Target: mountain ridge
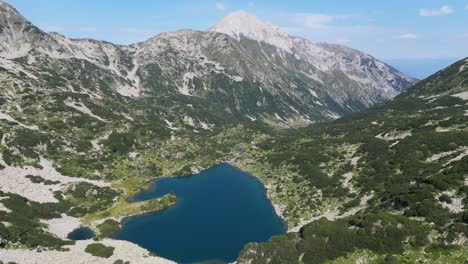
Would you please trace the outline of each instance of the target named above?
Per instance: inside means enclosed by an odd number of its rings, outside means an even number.
[[[221,90],[229,89],[231,106],[226,107],[227,114],[235,112],[245,117],[291,126],[297,121],[301,123],[310,123],[337,117],[349,112],[365,108],[375,103],[392,98],[415,81],[366,54],[340,46],[317,44],[307,40],[291,37],[277,27],[257,20],[254,16],[244,13],[230,15],[240,22],[238,16],[247,16],[255,29],[255,24],[259,23],[281,33],[281,37],[293,45],[294,55],[269,44],[253,43],[251,38],[239,39],[213,31],[216,25],[210,31],[183,30],[161,33],[145,41],[129,45],[116,45],[109,42],[89,39],[69,39],[57,33],[46,33],[33,25],[7,4],[4,5],[0,52],[1,56],[30,76],[37,70],[39,61],[41,65],[48,64],[63,64],[65,59],[77,59],[76,63],[85,61],[100,69],[99,78],[93,73],[88,73],[95,83],[104,76],[110,81],[113,88],[120,95],[135,98],[152,94],[158,89],[174,92],[184,96],[206,96],[216,91],[213,81],[214,76],[230,79]],[[167,78],[156,86],[148,81],[159,71]],[[235,86],[249,86],[249,98],[245,98]],[[68,63],[60,67],[77,67]],[[257,102],[248,102],[253,98],[258,98]],[[26,57],[25,61],[18,60]]]

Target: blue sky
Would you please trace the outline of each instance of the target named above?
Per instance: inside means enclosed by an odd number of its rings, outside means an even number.
[[[255,15],[262,20],[272,22],[286,29],[290,34],[305,37],[312,40],[339,43],[359,49],[382,59],[460,58],[468,56],[468,0],[354,0],[300,1],[264,0],[187,1],[181,0],[164,1],[134,0],[6,0],[20,11],[26,18],[46,31],[56,31],[68,37],[86,37],[106,40],[114,43],[127,44],[144,40],[161,32],[170,31],[186,28],[205,30],[231,12],[238,10],[244,10]]]

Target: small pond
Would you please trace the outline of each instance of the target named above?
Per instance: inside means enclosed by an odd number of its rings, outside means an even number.
[[[70,233],[68,234],[67,238],[71,240],[85,240],[94,238],[95,234],[94,233],[90,228],[86,227],[81,227],[74,230]]]

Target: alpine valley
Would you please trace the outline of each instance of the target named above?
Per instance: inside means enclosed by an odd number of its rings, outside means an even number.
[[[365,53],[341,45],[316,42],[290,35],[273,24],[263,22],[243,11],[234,12],[206,31],[186,30],[160,34],[146,41],[126,46],[89,39],[70,39],[56,33],[47,33],[29,22],[10,5],[0,0],[0,263],[175,263],[133,243],[112,238],[120,229],[123,218],[166,209],[177,203],[177,194],[170,192],[160,197],[134,202],[128,200],[145,188],[147,182],[158,178],[191,175],[225,162],[257,177],[265,187],[276,212],[286,223],[288,232],[261,243],[247,243],[237,258],[238,263],[463,263],[468,257],[468,119],[468,59],[464,59],[420,82]],[[95,237],[76,241],[68,238],[68,234],[80,227],[87,227]]]

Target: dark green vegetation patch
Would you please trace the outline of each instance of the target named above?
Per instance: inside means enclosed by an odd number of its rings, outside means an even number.
[[[112,219],[107,219],[102,223],[97,226],[97,228],[99,232],[99,237],[108,237],[117,232],[120,228],[120,224],[116,221]]]
[[[94,244],[90,244],[85,248],[85,252],[86,252],[94,256],[104,258],[108,258],[112,256],[115,248],[110,246],[106,246],[100,243],[92,243]]]
[[[429,227],[416,221],[412,221],[402,216],[397,216],[386,213],[372,213],[364,215],[360,214],[340,220],[332,221],[323,218],[303,227],[297,235],[293,233],[273,238],[269,242],[262,244],[251,244],[247,246],[241,259],[252,259],[254,263],[264,263],[264,256],[268,256],[271,264],[290,263],[296,262],[301,256],[304,263],[322,263],[327,260],[331,260],[359,249],[368,249],[380,254],[403,254],[406,245],[419,248],[428,244]]]

